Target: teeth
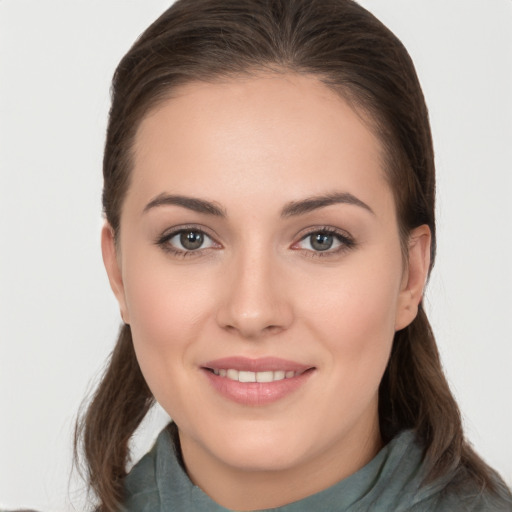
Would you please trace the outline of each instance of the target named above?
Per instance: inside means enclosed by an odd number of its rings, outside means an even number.
[[[239,373],[237,370],[233,369],[228,369],[226,374],[227,378],[228,378],[232,380],[239,380]]]
[[[256,374],[255,372],[245,371],[239,371],[238,374],[238,378],[239,382],[256,382]]]
[[[213,369],[213,373],[216,375],[244,383],[249,383],[253,382],[266,383],[292,378],[299,374],[299,372],[279,370],[275,371],[264,371],[258,372],[244,371],[240,371],[233,369]]]
[[[275,380],[277,380],[274,375],[274,371],[266,371],[262,372],[258,372],[256,375],[256,381],[259,382],[271,382]]]

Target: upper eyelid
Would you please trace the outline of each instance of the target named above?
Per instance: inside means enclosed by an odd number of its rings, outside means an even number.
[[[218,239],[219,238],[214,231],[202,225],[192,224],[186,224],[184,225],[176,226],[169,228],[165,230],[158,236],[157,240],[161,240],[165,239],[168,240],[176,235],[185,231],[196,231],[201,233],[207,236],[219,244]]]
[[[306,228],[297,234],[297,237],[299,241],[313,234],[318,233],[328,233],[333,235],[337,235],[341,237],[353,240],[353,236],[347,231],[343,229],[330,226],[313,226],[309,228]]]

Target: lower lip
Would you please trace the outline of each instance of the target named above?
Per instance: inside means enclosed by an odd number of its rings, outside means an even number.
[[[219,376],[208,370],[202,369],[211,384],[216,391],[226,398],[237,403],[248,406],[261,406],[273,403],[284,398],[298,390],[309,378],[313,372],[313,369],[308,370],[297,376],[267,383],[260,383],[256,382],[244,383]]]

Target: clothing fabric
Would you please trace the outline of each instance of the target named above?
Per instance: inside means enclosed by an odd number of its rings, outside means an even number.
[[[404,431],[392,440],[361,470],[325,490],[296,502],[268,510],[274,512],[381,512],[385,511],[404,512],[512,512],[512,501],[507,498],[508,491],[503,483],[499,482],[501,496],[496,496],[463,486],[454,486],[452,478],[444,478],[424,486],[420,486],[424,476],[423,451],[412,431]],[[127,498],[122,512],[225,512],[229,510],[216,503],[189,479],[180,462],[179,448],[175,445],[167,427],[160,434],[152,450],[137,463],[127,477],[125,483]]]

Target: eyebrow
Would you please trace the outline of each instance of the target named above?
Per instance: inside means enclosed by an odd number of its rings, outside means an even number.
[[[222,207],[211,201],[180,195],[171,195],[162,193],[149,202],[144,208],[143,213],[145,213],[150,210],[157,207],[167,205],[177,205],[199,213],[222,217],[226,217],[226,213]]]
[[[354,205],[365,209],[374,215],[373,210],[365,203],[352,194],[344,192],[336,192],[323,195],[315,196],[296,201],[292,201],[286,204],[280,213],[283,218],[302,215],[313,211],[322,208],[336,204],[345,204]],[[149,202],[144,208],[143,213],[160,206],[171,205],[177,205],[199,213],[211,215],[224,218],[227,217],[226,211],[217,203],[203,199],[180,195],[173,195],[162,193]]]
[[[337,192],[316,196],[297,201],[293,201],[287,204],[283,209],[281,215],[283,217],[287,217],[301,215],[308,213],[315,210],[336,204],[345,204],[354,205],[365,209],[371,213],[374,214],[373,210],[365,203],[352,194],[344,192]]]

